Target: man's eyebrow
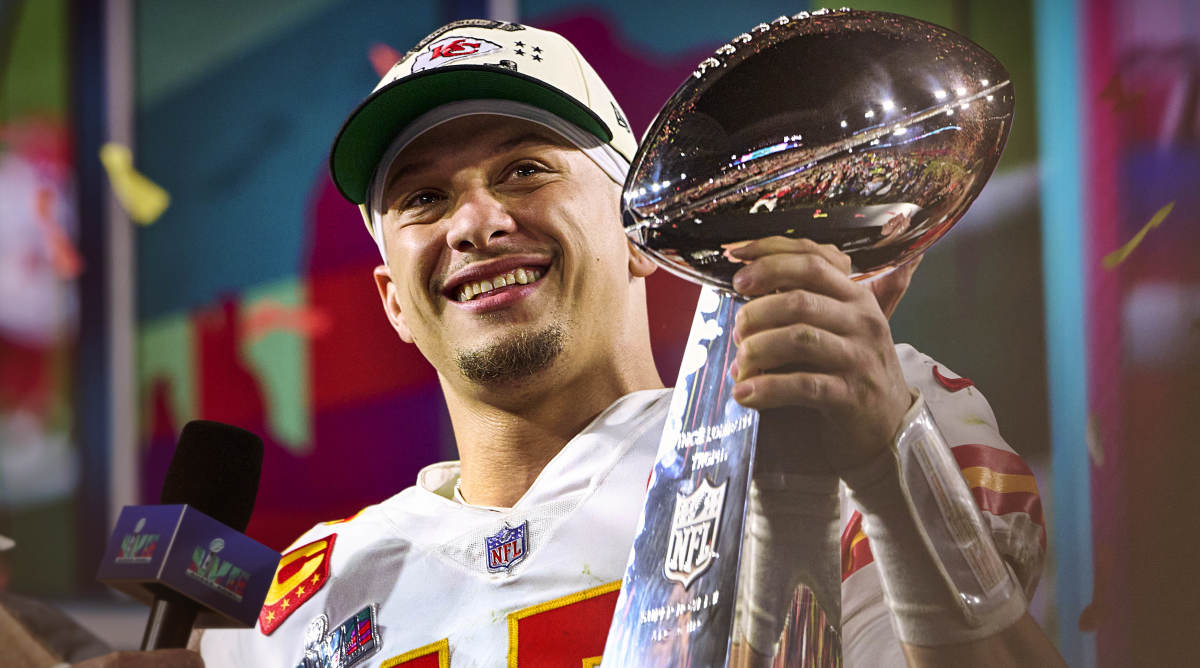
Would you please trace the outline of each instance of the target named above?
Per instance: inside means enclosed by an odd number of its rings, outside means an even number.
[[[567,141],[547,132],[530,131],[501,142],[492,149],[494,153],[505,152],[529,144],[539,144],[564,147],[570,147]],[[410,163],[401,166],[390,173],[386,179],[383,192],[389,192],[401,178],[412,173],[417,172],[426,167],[428,163]]]
[[[494,148],[497,152],[509,150],[527,144],[542,144],[556,146],[568,146],[565,140],[549,133],[543,132],[531,131],[522,134],[500,143]]]
[[[409,163],[398,168],[390,172],[385,181],[382,193],[384,195],[390,192],[397,182],[406,175],[417,171],[426,166],[426,163]]]

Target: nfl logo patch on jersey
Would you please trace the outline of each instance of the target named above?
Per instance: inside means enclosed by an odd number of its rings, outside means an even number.
[[[507,572],[526,557],[528,550],[528,520],[515,527],[510,527],[507,523],[493,536],[485,537],[485,549],[487,570],[492,573]]]

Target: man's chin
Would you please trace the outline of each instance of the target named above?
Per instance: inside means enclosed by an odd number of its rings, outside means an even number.
[[[564,348],[566,336],[563,328],[556,324],[539,330],[521,329],[481,347],[459,351],[455,361],[459,370],[467,380],[477,384],[491,386],[507,385],[530,380],[552,365]]]

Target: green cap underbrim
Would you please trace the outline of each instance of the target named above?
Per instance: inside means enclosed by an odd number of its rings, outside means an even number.
[[[479,99],[503,99],[526,103],[541,108],[577,125],[607,143],[613,139],[613,133],[594,112],[568,94],[535,78],[495,66],[459,65],[426,70],[391,83],[368,96],[346,119],[332,145],[329,159],[332,178],[340,193],[354,204],[365,204],[367,190],[376,168],[393,139],[411,122],[429,110],[450,102]]]

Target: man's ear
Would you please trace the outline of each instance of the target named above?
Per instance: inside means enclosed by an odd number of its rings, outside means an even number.
[[[408,343],[413,343],[413,337],[401,309],[397,296],[397,286],[390,275],[390,271],[386,265],[379,265],[374,270],[373,274],[385,313],[390,323],[401,339]]]
[[[626,240],[629,251],[629,270],[632,277],[641,278],[647,277],[657,269],[657,265],[653,260],[634,245],[632,241],[627,238]]]

